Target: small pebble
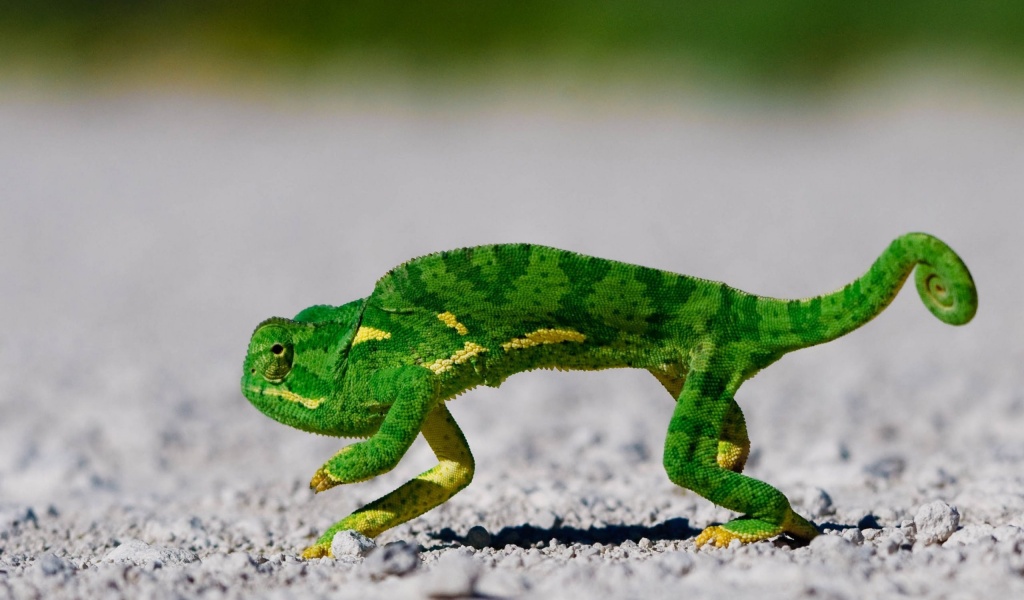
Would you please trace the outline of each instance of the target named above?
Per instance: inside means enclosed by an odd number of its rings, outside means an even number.
[[[199,561],[198,556],[190,551],[178,548],[158,546],[153,546],[137,539],[127,539],[106,554],[101,561],[105,562],[151,566],[178,565]]]
[[[415,545],[402,541],[396,541],[374,549],[369,553],[363,563],[363,568],[371,578],[378,579],[391,575],[404,575],[416,569],[420,564],[419,551]]]
[[[815,487],[806,489],[803,495],[802,504],[812,518],[816,518],[828,515],[834,513],[833,500],[825,490]]]
[[[37,563],[39,570],[46,576],[52,576],[66,574],[72,574],[76,571],[76,567],[71,563],[65,559],[59,557],[51,552],[43,553],[38,559]]]
[[[865,467],[865,472],[874,477],[885,480],[889,480],[899,478],[906,468],[906,461],[903,457],[897,456],[890,456],[876,461],[870,464]]]
[[[815,561],[819,561],[840,569],[851,569],[863,564],[866,558],[874,553],[872,549],[853,543],[841,535],[828,533],[820,535],[811,541],[808,548],[813,555]]]
[[[957,508],[940,501],[934,501],[919,508],[914,517],[913,522],[917,530],[916,539],[925,544],[942,544],[958,529],[960,516]]]
[[[431,598],[464,598],[473,596],[475,586],[480,574],[480,564],[471,557],[458,552],[447,552],[440,557],[426,577],[421,589]]]
[[[332,540],[331,547],[331,553],[333,557],[337,559],[354,558],[361,558],[367,556],[376,546],[373,540],[353,530],[345,530],[335,534]]]
[[[244,552],[219,552],[207,556],[203,561],[203,570],[210,572],[221,572],[240,573],[251,569],[255,564],[250,555]]]
[[[478,550],[485,548],[491,545],[492,541],[492,535],[483,527],[478,525],[470,528],[465,537],[466,544]]]
[[[690,553],[683,551],[669,551],[654,559],[665,574],[672,576],[680,576],[688,574],[693,568],[695,564],[694,558]]]
[[[940,467],[930,467],[922,470],[918,475],[916,479],[917,484],[921,489],[940,488],[944,488],[956,483],[956,478]]]

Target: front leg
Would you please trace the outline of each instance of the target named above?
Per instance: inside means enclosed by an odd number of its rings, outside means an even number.
[[[390,407],[376,432],[366,440],[344,447],[321,467],[312,478],[310,486],[315,492],[322,492],[337,485],[364,481],[385,473],[394,468],[415,439],[436,400],[435,388],[429,371],[418,367],[411,366],[375,372],[370,378],[368,390],[377,399],[390,401]]]
[[[355,530],[371,538],[388,529],[418,516],[443,503],[470,483],[474,472],[474,462],[463,434],[443,403],[438,403],[427,415],[422,424],[421,431],[439,461],[438,465],[407,482],[397,489],[359,509],[349,516],[331,526],[315,543],[303,552],[303,558],[316,558],[330,556],[330,547],[334,536],[338,531]],[[320,477],[332,477],[336,457],[317,473],[311,485],[315,487]]]

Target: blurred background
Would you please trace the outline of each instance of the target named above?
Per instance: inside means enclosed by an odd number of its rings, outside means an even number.
[[[917,229],[938,235],[960,252],[980,283],[982,307],[972,326],[955,331],[931,321],[911,293],[902,295],[878,325],[781,363],[744,389],[761,400],[750,411],[763,428],[784,413],[814,430],[832,407],[848,405],[845,426],[902,424],[900,399],[914,382],[985,355],[983,374],[995,404],[1011,406],[1021,358],[1019,231],[1024,221],[1024,3],[1011,0],[933,1],[437,2],[8,0],[0,8],[0,274],[4,334],[0,341],[0,498],[50,502],[59,497],[209,489],[196,481],[303,479],[340,445],[272,424],[246,404],[236,385],[251,328],[267,317],[365,296],[385,270],[416,255],[471,244],[528,241],[715,279],[760,294],[790,297],[825,293],[861,274],[894,236]],[[500,392],[480,391],[481,403],[456,403],[471,441],[483,439],[507,398],[521,397],[527,419],[566,394],[513,380]],[[589,402],[622,394],[660,397],[660,387],[644,375],[534,375]],[[652,408],[625,419],[629,435],[649,439],[655,464],[671,402],[645,400]],[[877,381],[907,381],[876,397],[844,396],[836,381],[855,386],[868,374]],[[508,428],[508,444],[545,426],[539,416],[534,424]],[[868,454],[881,438],[867,434],[853,445]],[[943,405],[949,419],[966,403],[953,397]],[[593,427],[607,427],[607,411],[593,410]],[[965,388],[943,386],[935,394],[962,395]],[[493,437],[494,464],[505,447]]]
[[[583,84],[592,87],[618,86],[629,81],[682,90],[711,85],[740,87],[753,91],[823,91],[905,65],[917,69],[940,69],[951,75],[978,73],[1018,78],[1024,55],[1024,10],[1013,0],[983,0],[969,4],[942,1],[862,2],[783,0],[769,4],[748,0],[724,3],[703,0],[688,2],[518,1],[349,2],[256,0],[252,2],[204,1],[57,0],[45,3],[8,0],[0,27],[0,42],[6,75],[47,76],[86,85],[102,82],[145,83],[162,87],[200,84],[290,86],[301,83],[337,88],[374,83],[414,84],[441,90],[489,85]]]

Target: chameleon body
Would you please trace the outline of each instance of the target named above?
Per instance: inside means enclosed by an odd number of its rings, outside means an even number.
[[[648,369],[677,402],[665,441],[664,464],[671,481],[743,516],[703,530],[695,544],[758,541],[785,533],[806,541],[819,533],[814,525],[794,512],[785,496],[770,485],[741,474],[750,446],[743,415],[734,398],[740,384],[791,351],[833,340],[868,322],[888,305],[915,267],[917,289],[928,310],[947,324],[966,324],[976,312],[977,294],[967,267],[947,245],[928,234],[912,233],[896,238],[864,275],[834,293],[790,301],[753,295],[717,282],[536,245],[516,244],[481,246],[431,254],[404,263],[380,278],[370,296],[339,306],[316,305],[300,312],[294,319],[272,318],[258,325],[249,344],[241,390],[258,409],[280,422],[317,434],[367,438],[342,449],[316,472],[310,486],[319,493],[339,484],[368,480],[393,468],[421,432],[439,460],[438,465],[330,527],[303,555],[309,558],[329,555],[334,533],[350,529],[371,537],[440,505],[471,482],[475,464],[465,439],[444,402],[477,385],[497,386],[511,374],[541,368],[589,370],[622,367]]]

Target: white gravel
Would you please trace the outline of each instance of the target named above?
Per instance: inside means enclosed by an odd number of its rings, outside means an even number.
[[[334,558],[339,559],[360,559],[366,556],[377,547],[373,540],[353,530],[338,531],[332,539],[331,548],[331,553]]]
[[[410,101],[241,99],[135,94],[58,97],[0,96],[0,274],[4,320],[0,353],[0,598],[502,597],[561,598],[1024,597],[1024,282],[1019,235],[1024,222],[1024,114],[1018,99],[922,88],[828,107],[739,108],[670,100],[575,105],[521,100],[434,105]],[[386,268],[425,252],[487,242],[532,241],[724,281],[748,291],[777,296],[805,296],[833,290],[862,272],[893,237],[913,229],[934,233],[960,252],[979,284],[981,303],[976,321],[964,328],[945,327],[925,311],[910,286],[878,320],[840,341],[791,355],[744,386],[740,394],[755,448],[747,472],[777,485],[827,533],[803,548],[782,540],[696,552],[694,534],[731,514],[671,485],[659,462],[672,402],[653,378],[643,372],[535,373],[513,377],[500,389],[475,390],[450,404],[478,459],[475,483],[440,508],[367,542],[336,540],[338,558],[302,562],[297,553],[328,525],[431,465],[430,449],[418,442],[393,473],[313,497],[306,484],[316,469],[347,441],[311,436],[274,423],[249,406],[236,387],[248,336],[258,321],[318,303],[340,303],[366,294]]]

